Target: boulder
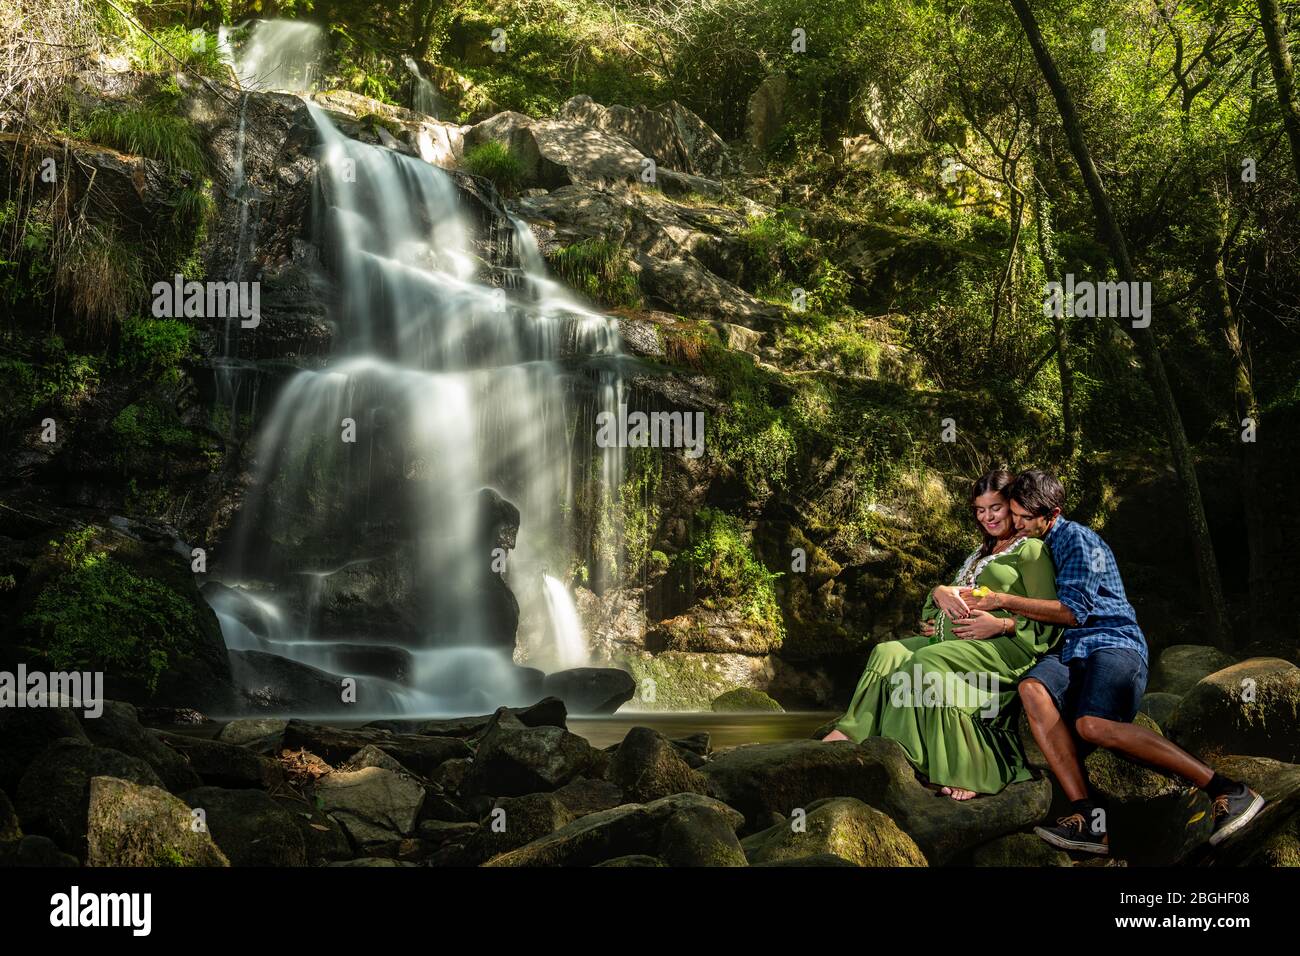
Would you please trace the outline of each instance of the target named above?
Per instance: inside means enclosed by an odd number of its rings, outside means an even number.
[[[537,840],[558,830],[575,819],[575,814],[553,793],[534,793],[516,797],[498,798],[465,847],[467,858],[479,863]]]
[[[141,725],[136,710],[131,704],[107,700],[99,718],[82,718],[82,727],[88,737],[94,744],[114,749],[143,760],[153,768],[169,791],[178,793],[200,785],[201,781],[184,756],[164,743],[159,737]]]
[[[1034,834],[1016,833],[1001,837],[975,849],[970,857],[973,865],[981,867],[1035,867],[1052,866],[1067,867],[1073,864],[1067,853],[1052,846]]]
[[[1300,763],[1300,668],[1280,658],[1252,658],[1213,673],[1199,681],[1182,699],[1168,722],[1167,735],[1179,745],[1204,759],[1211,754],[1246,754],[1271,758],[1288,763]]]
[[[1113,751],[1098,749],[1089,754],[1084,761],[1089,782],[1103,802],[1112,856],[1141,865],[1168,865],[1179,862],[1211,834],[1213,822],[1209,815],[1209,801],[1200,790],[1189,790],[1184,782],[1133,762]],[[1160,729],[1145,713],[1137,713],[1133,723],[1159,734]]]
[[[789,81],[783,73],[774,73],[765,78],[748,98],[745,135],[750,146],[760,151],[766,150],[774,143],[789,119],[792,107]]]
[[[216,739],[229,744],[238,745],[247,745],[273,738],[279,740],[288,724],[288,720],[277,718],[243,718],[231,721],[221,728]]]
[[[664,867],[668,865],[656,857],[645,854],[631,854],[624,856],[618,857],[595,864],[599,867]]]
[[[352,858],[354,854],[346,833],[335,819],[293,792],[281,792],[271,798],[290,815],[302,838],[308,865],[316,866],[325,863]]]
[[[517,796],[529,793],[555,790],[584,773],[593,763],[596,753],[586,740],[556,726],[528,727],[501,707],[479,740],[472,765],[461,788],[463,792],[496,796]]]
[[[160,732],[163,740],[186,758],[191,768],[201,779],[202,783],[211,786],[238,789],[248,788],[273,789],[285,781],[284,770],[278,762],[255,753],[250,749],[221,741]]]
[[[774,327],[786,313],[783,308],[761,300],[703,267],[697,259],[681,257],[666,259],[638,251],[634,261],[639,271],[638,277],[641,288],[650,299],[669,311],[683,315],[720,321],[765,331]]]
[[[342,763],[367,746],[377,747],[412,772],[428,778],[443,764],[450,760],[468,757],[473,753],[468,744],[460,738],[405,734],[397,734],[377,728],[342,729],[294,719],[285,727],[283,745],[290,750],[305,749],[331,763]]]
[[[425,797],[425,789],[419,784],[384,769],[372,767],[352,772],[330,773],[316,782],[314,792],[320,807],[338,820],[358,847],[363,848],[390,841],[396,836],[409,836],[413,834]]]
[[[783,712],[781,705],[775,700],[763,692],[750,688],[737,688],[716,697],[711,703],[711,709],[715,712],[741,712],[745,713],[762,712]]]
[[[675,746],[654,730],[646,727],[634,727],[627,733],[615,752],[607,772],[608,779],[619,786],[629,802],[646,803],[676,793],[685,792],[708,793],[708,779],[686,763]]]
[[[96,776],[90,781],[87,826],[88,866],[229,866],[229,861],[206,831],[194,828],[191,808],[180,799],[160,788],[108,776]]]
[[[0,707],[0,740],[4,741],[0,749],[0,788],[16,794],[19,782],[29,766],[49,745],[60,739],[73,738],[89,742],[76,713],[71,707],[32,708]]]
[[[410,772],[397,760],[374,745],[370,744],[364,747],[345,761],[341,766],[347,769],[354,770],[364,769],[368,767],[379,767],[402,775],[413,776]]]
[[[191,808],[203,810],[207,828],[213,840],[233,866],[305,866],[308,862],[303,834],[290,812],[261,790],[234,789],[206,786],[187,791],[182,797]]]
[[[546,676],[543,686],[545,693],[563,701],[568,712],[579,714],[612,714],[624,703],[632,698],[636,689],[636,682],[632,675],[621,669],[584,667],[550,673]]]
[[[1236,660],[1217,648],[1201,645],[1172,645],[1162,650],[1153,667],[1148,685],[1148,692],[1170,693],[1182,696],[1192,689],[1201,679],[1213,673],[1232,666]]]
[[[1181,700],[1181,695],[1172,693],[1158,692],[1148,692],[1143,697],[1138,710],[1147,715],[1154,723],[1162,728],[1166,726],[1173,712]]]
[[[362,726],[362,730],[385,730],[390,732],[445,737],[468,738],[480,735],[493,720],[494,714],[459,718],[424,720],[402,720],[398,719],[374,721]],[[529,727],[548,726],[566,728],[567,710],[563,701],[550,695],[529,706],[506,708],[507,712]]]
[[[874,736],[857,745],[850,742],[799,741],[741,746],[717,755],[700,770],[710,781],[710,794],[744,813],[750,833],[773,826],[774,819],[787,819],[792,811],[828,797],[853,796],[888,814],[919,846],[931,865],[942,865],[965,850],[1040,822],[1047,815],[1052,789],[1045,778],[1010,785],[999,793],[959,803],[923,787],[897,741]]]
[[[745,838],[742,842],[750,864],[805,858],[827,854],[849,861],[858,866],[927,866],[925,857],[912,839],[885,814],[853,797],[838,797],[815,801],[806,808],[806,814]]]
[[[119,778],[141,785],[163,788],[162,781],[146,762],[113,749],[95,746],[80,738],[65,738],[55,742],[36,758],[23,776],[15,796],[15,802],[24,831],[49,836],[65,851],[84,859],[86,854],[86,828],[92,778],[103,776]]]
[[[711,807],[695,805],[682,808],[670,816],[661,830],[658,857],[671,866],[708,867],[735,867],[748,865],[745,852],[736,836],[735,829],[739,822],[739,815],[730,818]]]
[[[627,804],[581,817],[556,831],[515,850],[497,856],[483,865],[495,867],[558,866],[591,866],[607,860],[634,854],[657,855],[661,833],[667,821],[679,811],[692,807],[702,807],[721,815],[733,829],[744,821],[738,812],[722,803],[702,795],[685,793],[672,795],[647,804]]]
[[[858,865],[834,854],[824,853],[805,857],[772,860],[767,862],[751,863],[751,866],[760,867],[854,867]]]
[[[344,703],[340,678],[314,667],[266,652],[253,650],[231,650],[229,654],[232,678],[242,691],[251,710],[343,714],[353,705]]]
[[[69,854],[63,853],[53,841],[44,836],[31,835],[10,841],[0,841],[0,867],[19,867],[23,866],[42,867],[70,867],[79,868],[81,864],[77,858]]]

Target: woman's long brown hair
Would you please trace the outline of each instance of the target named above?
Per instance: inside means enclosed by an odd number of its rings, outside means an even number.
[[[973,514],[976,500],[982,495],[991,491],[999,493],[1005,500],[1006,496],[1005,489],[1015,480],[1015,476],[1003,469],[995,469],[984,474],[975,482],[968,498],[968,505],[971,509]],[[985,533],[981,525],[984,540],[980,549],[980,557],[986,557],[991,553],[999,540]]]

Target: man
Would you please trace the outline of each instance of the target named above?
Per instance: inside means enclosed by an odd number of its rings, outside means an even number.
[[[1097,745],[1183,778],[1205,791],[1212,801],[1215,828],[1209,842],[1215,845],[1247,824],[1262,808],[1264,799],[1243,783],[1221,776],[1159,734],[1133,724],[1146,685],[1148,669],[1146,642],[1125,593],[1112,551],[1093,530],[1063,517],[1064,491],[1058,479],[1042,471],[1023,472],[1007,490],[1011,514],[1017,531],[1045,541],[1055,563],[1057,600],[1032,599],[994,592],[977,599],[971,590],[960,592],[970,608],[988,611],[1004,609],[1016,615],[1066,628],[1057,649],[1043,657],[1023,678],[1018,688],[1033,734],[1073,808],[1052,827],[1035,827],[1037,835],[1057,847],[1103,855],[1110,853],[1104,814],[1089,797],[1082,762],[1066,720],[1072,724],[1088,753]]]

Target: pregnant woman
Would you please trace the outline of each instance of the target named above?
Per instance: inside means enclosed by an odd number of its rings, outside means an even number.
[[[1016,728],[1017,681],[1058,640],[1060,628],[999,612],[995,614],[968,608],[957,592],[964,587],[980,587],[1029,597],[1055,599],[1054,565],[1042,541],[1016,534],[1004,490],[1014,479],[1007,471],[992,471],[977,480],[968,501],[985,540],[967,557],[951,584],[935,587],[924,605],[920,635],[879,644],[873,651],[848,708],[824,740],[860,741],[873,735],[896,739],[917,771],[948,796],[960,800],[998,792],[1009,783],[1030,779]]]

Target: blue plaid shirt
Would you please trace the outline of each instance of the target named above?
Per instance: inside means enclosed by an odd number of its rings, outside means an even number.
[[[1103,540],[1090,528],[1059,516],[1044,537],[1055,564],[1058,600],[1071,611],[1079,626],[1065,629],[1060,647],[1061,661],[1087,657],[1092,651],[1105,647],[1121,647],[1136,651],[1144,661],[1148,660],[1146,641],[1136,621],[1135,611],[1128,601],[1113,553]]]

